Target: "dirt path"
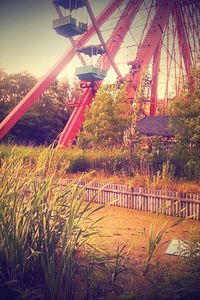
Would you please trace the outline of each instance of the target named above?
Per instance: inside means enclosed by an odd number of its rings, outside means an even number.
[[[175,221],[179,220],[178,218],[166,216],[157,216],[156,214],[111,206],[109,206],[97,212],[96,218],[99,217],[106,216],[101,222],[99,226],[104,236],[97,240],[97,244],[103,248],[104,256],[116,254],[117,246],[122,247],[127,244],[127,251],[131,245],[132,246],[128,255],[130,263],[138,276],[134,276],[134,281],[130,285],[129,279],[125,276],[123,281],[123,285],[128,292],[134,292],[136,291],[148,297],[149,293],[151,293],[152,286],[147,277],[142,275],[145,268],[145,262],[147,258],[146,251],[146,246],[147,244],[144,232],[146,229],[147,237],[152,223],[156,222],[155,231],[159,230],[163,224],[167,221],[172,225]],[[200,232],[200,222],[192,220],[184,220],[183,222],[169,230],[164,237],[162,241],[163,245],[156,251],[153,257],[154,266],[156,267],[157,258],[163,267],[167,264],[170,267],[176,266],[177,256],[164,254],[171,240],[176,239],[188,240],[190,231]],[[110,299],[117,300],[116,296]]]
[[[111,206],[105,208],[97,213],[97,217],[105,215],[105,219],[101,221],[100,227],[105,237],[100,239],[101,246],[104,248],[106,253],[112,254],[116,253],[117,246],[130,245],[132,244],[131,254],[138,262],[145,260],[146,248],[146,240],[144,232],[146,230],[147,234],[148,234],[151,224],[157,220],[156,229],[160,228],[162,224],[168,220],[170,224],[171,224],[179,218],[164,216],[159,218],[156,214],[138,211]],[[184,220],[182,223],[170,229],[168,233],[167,232],[162,242],[167,242],[162,246],[160,247],[156,254],[156,257],[160,257],[168,259],[174,258],[164,253],[166,250],[169,244],[167,241],[174,239],[183,239],[187,240],[189,236],[189,233],[191,230],[200,231],[200,222],[192,220]]]

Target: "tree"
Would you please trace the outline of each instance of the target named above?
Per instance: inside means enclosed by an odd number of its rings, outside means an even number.
[[[194,71],[193,70],[193,75],[195,82],[193,89],[193,91],[186,86],[183,90],[180,96],[174,99],[171,105],[172,127],[172,129],[175,135],[176,140],[182,147],[200,149],[200,68]]]
[[[124,141],[125,145],[129,147],[132,154],[133,149],[135,152],[137,147],[141,148],[141,144],[140,146],[141,141],[141,137],[136,128],[137,121],[138,121],[144,117],[145,117],[145,112],[144,107],[146,99],[145,95],[145,91],[146,87],[150,84],[149,74],[144,74],[144,75],[139,86],[137,90],[133,101],[132,108],[131,122],[130,126],[125,132],[124,137]]]
[[[32,87],[36,82],[36,78],[26,72],[8,75],[5,71],[1,70],[0,71],[0,119],[2,120],[14,106],[16,106],[18,103],[26,94]]]
[[[67,95],[69,88],[68,82],[61,82],[55,81],[49,88],[48,90],[43,93],[35,104],[31,108],[15,125],[4,139],[4,141],[9,140],[19,143],[24,143],[26,144],[31,143],[35,145],[45,144],[49,144],[54,141],[65,125],[69,117],[69,112],[67,106],[68,99],[66,95]],[[8,75],[2,69],[0,72],[0,118],[2,121],[5,117],[27,93],[33,86],[37,80],[36,78],[26,72]]]
[[[131,104],[127,104],[126,97],[125,87],[117,88],[115,86],[103,85],[98,91],[95,97],[93,104],[87,112],[85,122],[83,126],[83,131],[79,135],[78,142],[81,147],[103,148],[123,145],[123,137],[124,131],[129,127],[130,123]]]
[[[147,151],[143,149],[144,144],[149,144],[149,138],[145,137],[138,133],[137,128],[137,122],[145,116],[146,89],[148,89],[151,82],[150,78],[148,73],[144,73],[140,84],[136,92],[133,102],[132,106],[132,110],[131,123],[129,128],[125,131],[124,136],[124,144],[129,150],[131,169],[132,174],[139,171],[138,170],[139,167],[141,173],[145,173],[149,172],[149,166],[151,159],[152,161],[152,156],[151,151]]]
[[[194,83],[192,90],[186,86],[183,90],[180,96],[176,97],[173,101],[170,108],[171,116],[171,128],[175,135],[176,143],[174,148],[171,154],[171,160],[173,163],[175,171],[174,172],[177,177],[185,177],[191,179],[200,180],[200,68],[193,71]]]

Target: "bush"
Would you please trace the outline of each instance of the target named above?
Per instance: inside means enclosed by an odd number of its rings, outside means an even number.
[[[180,147],[176,147],[172,153],[171,154],[170,160],[173,166],[174,172],[174,176],[177,178],[184,178],[188,180],[194,180],[199,181],[200,179],[200,151],[195,151],[192,149],[189,151]]]
[[[66,172],[72,173],[85,172],[89,170],[90,168],[90,164],[88,160],[88,159],[85,154],[82,154],[78,155],[70,158],[72,159],[69,160],[69,164],[67,168],[66,167]]]
[[[123,150],[120,149],[116,150],[114,149],[109,151],[103,150],[95,151],[93,157],[92,155],[90,159],[91,167],[92,169],[102,171],[108,174],[122,173],[123,174],[130,175],[130,167],[129,160],[127,156],[127,152]]]
[[[133,179],[137,177],[138,175],[147,177],[150,184],[154,177],[171,180],[173,177],[178,180],[182,179],[191,180],[198,182],[200,179],[200,152],[192,150],[193,151],[188,151],[176,146],[172,149],[167,150],[163,149],[149,153],[143,151],[130,153],[129,150],[121,148],[90,150],[85,150],[75,147],[67,149],[57,149],[54,159],[55,161],[59,160],[58,168],[65,168],[66,173],[75,173],[93,171],[102,172],[108,175],[129,176]],[[46,148],[42,147],[31,147],[6,145],[2,144],[0,147],[0,162],[4,159],[10,157],[12,153],[21,158],[23,158],[24,163],[29,163],[33,166],[36,164],[39,154]],[[145,185],[145,180],[141,181],[141,186]]]

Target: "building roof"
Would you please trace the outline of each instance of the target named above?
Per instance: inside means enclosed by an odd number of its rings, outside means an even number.
[[[148,116],[150,117],[145,117],[137,122],[136,125],[136,129],[140,134],[150,136],[157,135],[166,137],[170,137],[174,136],[171,131],[169,127],[169,117],[167,116]]]

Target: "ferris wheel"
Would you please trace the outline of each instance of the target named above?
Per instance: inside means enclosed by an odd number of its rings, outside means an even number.
[[[118,81],[127,83],[127,99],[132,102],[145,74],[148,74],[149,82],[145,89],[147,105],[147,114],[154,117],[160,108],[160,113],[164,113],[170,99],[179,94],[185,81],[189,82],[189,88],[193,88],[194,81],[191,68],[199,63],[200,37],[200,0],[115,0],[109,1],[106,7],[96,17],[91,3],[87,0],[53,0],[53,5],[56,12],[56,17],[53,21],[53,30],[63,38],[69,39],[71,46],[52,68],[31,90],[0,124],[0,139],[2,139],[14,125],[25,113],[50,84],[54,81],[57,76],[77,54],[81,65],[74,71],[80,81],[80,85],[83,91],[81,99],[72,101],[69,105],[73,107],[73,111],[59,138],[58,144],[67,147],[73,143],[84,121],[86,108],[91,105],[96,92],[110,71],[115,72]]]

